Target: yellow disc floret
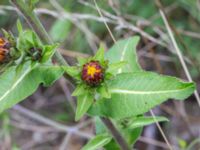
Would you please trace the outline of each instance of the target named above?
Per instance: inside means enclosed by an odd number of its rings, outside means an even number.
[[[100,72],[101,70],[95,67],[97,66],[94,65],[88,65],[87,68],[87,75],[91,76],[93,78],[95,74]]]
[[[91,61],[83,65],[81,77],[84,82],[91,86],[98,86],[103,81],[104,77],[104,70],[98,61]]]

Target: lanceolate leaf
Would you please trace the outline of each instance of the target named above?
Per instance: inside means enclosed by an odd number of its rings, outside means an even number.
[[[134,144],[135,143],[137,139],[140,135],[142,131],[143,127],[135,128],[130,128],[127,124],[127,127],[125,128],[120,125],[114,120],[112,120],[113,122],[120,131],[120,132],[125,138],[130,145]],[[97,136],[99,134],[107,133],[106,132],[107,130],[105,126],[101,121],[98,116],[97,118],[96,116],[95,121],[95,128]],[[107,150],[113,149],[116,150],[120,150],[120,149],[114,140],[111,140],[109,143],[104,146],[104,149]],[[129,122],[131,126],[131,124],[133,122]]]
[[[53,41],[58,42],[63,42],[68,35],[69,37],[68,32],[69,34],[71,26],[71,22],[69,20],[65,19],[58,19],[60,20],[56,20],[52,26],[49,33],[53,40]]]
[[[63,66],[63,68],[66,72],[67,74],[76,79],[77,79],[81,78],[79,77],[79,73],[80,71],[78,67],[72,66],[74,67],[68,66]]]
[[[99,62],[103,62],[104,60],[104,48],[101,44],[99,49],[93,58],[94,60],[98,60]]]
[[[21,101],[30,95],[36,90],[40,83],[42,83],[45,85],[49,85],[57,79],[63,74],[63,70],[59,67],[53,66],[40,66],[40,67],[36,64],[31,66],[31,62],[27,62],[25,63],[20,65],[20,68],[15,66],[8,69],[5,73],[0,76],[0,112],[4,111],[6,109],[11,107],[17,103]]]
[[[135,143],[142,133],[143,129],[143,127],[134,128],[134,129],[128,127],[121,130],[121,131],[129,144],[132,145]]]
[[[139,41],[139,37],[135,36],[130,38],[118,41],[110,50],[109,49],[105,56],[109,61],[111,63],[118,63],[120,60],[121,62],[124,61],[128,63],[122,67],[118,69],[117,73],[129,72],[133,72],[140,71],[141,69],[139,65],[138,66],[136,51],[136,47]]]
[[[94,99],[92,94],[88,92],[89,93],[86,93],[83,95],[78,96],[77,99],[78,99],[76,113],[75,119],[76,121],[80,119],[88,110],[92,104],[93,103],[93,99]]]
[[[36,68],[26,77],[29,78],[33,80],[38,84],[42,83],[44,87],[45,86],[49,86],[51,85],[63,75],[64,71],[60,66],[47,65],[44,65],[40,66]]]
[[[102,85],[102,86],[97,89],[97,90],[100,94],[102,98],[110,98],[111,96],[111,95],[107,86],[108,85]]]
[[[119,146],[115,141],[113,138],[109,143],[104,146],[104,150],[121,150]]]
[[[161,122],[168,121],[168,119],[164,117],[160,117],[156,116],[157,117],[153,117],[139,116],[141,117],[136,117],[132,119],[131,120],[127,125],[129,129],[132,129],[145,126],[152,124],[156,122]]]
[[[98,135],[89,141],[81,150],[96,150],[103,147],[105,145],[111,141],[112,137],[110,135],[106,134],[101,134],[99,135]]]
[[[46,62],[52,57],[56,50],[57,45],[56,44],[54,45],[49,45],[43,46],[43,55],[41,61],[41,63],[45,63]]]
[[[195,87],[194,83],[189,83],[181,81],[173,77],[159,75],[154,73],[148,72],[138,72],[136,73],[125,73],[117,75],[115,79],[109,82],[108,87],[112,95],[111,99],[103,99],[96,102],[90,110],[90,115],[97,115],[110,117],[115,118],[122,118],[134,116],[144,113],[148,111],[152,108],[156,106],[170,98],[176,99],[178,100],[182,100],[186,98],[193,93]]]
[[[20,35],[23,31],[23,28],[21,23],[19,19],[17,21],[17,28]]]
[[[123,61],[119,62],[110,64],[107,70],[107,72],[114,73],[112,72],[117,72],[117,70],[118,70],[124,66],[127,65],[127,62]]]

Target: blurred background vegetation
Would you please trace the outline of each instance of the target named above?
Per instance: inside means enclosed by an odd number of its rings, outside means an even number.
[[[80,56],[91,55],[95,53],[100,43],[102,43],[108,48],[112,46],[113,41],[104,23],[106,20],[116,40],[136,35],[140,35],[141,39],[137,49],[140,65],[146,70],[158,72],[164,74],[176,76],[186,80],[185,74],[168,35],[164,24],[154,0],[98,0],[97,2],[102,11],[105,20],[101,18],[96,8],[93,0],[78,0],[40,0],[37,4],[35,10],[52,39],[56,42],[60,44],[60,51],[70,64],[76,63],[75,57]],[[0,150],[16,150],[20,149],[27,150],[78,150],[86,143],[88,138],[85,136],[80,136],[80,131],[91,135],[94,134],[94,129],[93,120],[87,116],[78,123],[74,122],[74,111],[75,99],[69,95],[73,89],[73,86],[61,79],[53,87],[47,88],[40,87],[37,92],[19,105],[1,115],[0,123]],[[163,0],[162,3],[165,11],[168,17],[178,44],[183,54],[188,67],[193,79],[197,84],[200,83],[200,0]],[[186,102],[176,102],[170,101],[163,104],[159,107],[155,109],[156,114],[166,116],[172,121],[161,124],[165,133],[170,141],[176,148],[181,150],[187,147],[195,150],[200,149],[198,145],[200,132],[199,128],[200,122],[200,110],[194,97],[192,95]],[[141,150],[157,150],[168,149],[155,124],[145,128],[145,129],[135,148]],[[16,25],[16,21],[19,15],[7,0],[0,0],[0,27],[11,31],[17,36]],[[70,132],[66,135],[67,126],[71,132],[74,126],[78,133]],[[27,29],[29,27],[21,16],[20,19]]]

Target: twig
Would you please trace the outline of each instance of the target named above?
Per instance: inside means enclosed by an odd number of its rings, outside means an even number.
[[[70,106],[71,106],[73,112],[73,116],[75,112],[75,105],[73,97],[72,98],[71,93],[68,86],[67,87],[67,83],[64,81],[67,81],[63,78],[62,77],[59,81],[61,87],[67,100],[68,101]]]
[[[61,145],[59,148],[59,150],[67,150],[68,149],[67,146],[71,137],[71,134],[70,133],[65,136]]]
[[[160,14],[164,22],[167,29],[169,35],[171,39],[171,41],[175,49],[177,54],[182,66],[187,77],[190,82],[193,82],[192,78],[190,74],[187,66],[183,58],[183,56],[180,49],[179,48],[173,34],[171,29],[164,11],[163,10],[162,5],[160,1],[161,0],[156,0],[156,3],[159,9]],[[197,90],[195,90],[194,94],[198,103],[198,104],[200,108],[200,98]]]
[[[128,144],[124,138],[118,131],[111,121],[112,120],[110,120],[106,118],[103,118],[102,116],[101,120],[106,126],[109,130],[113,136],[113,137],[115,140],[119,145],[121,149],[122,150],[130,150],[129,146],[128,145]]]
[[[23,114],[24,115],[36,120],[40,122],[55,128],[61,131],[67,132],[68,133],[72,133],[80,136],[84,138],[89,139],[93,136],[92,135],[79,130],[78,129],[77,127],[71,127],[64,125],[61,124],[49,119],[34,112],[23,107],[19,105],[17,105],[13,107],[13,110],[15,110]]]
[[[61,13],[51,10],[43,8],[37,8],[36,10],[35,8],[35,13],[39,15],[40,14],[46,14],[56,18],[63,19],[72,20],[76,20],[80,22],[82,20],[93,20],[99,22],[109,23],[117,26],[115,28],[118,30],[122,28],[128,28],[128,27],[121,24],[119,20],[118,21],[115,17],[109,18],[104,16],[102,19],[102,17],[98,17],[94,15],[88,14],[71,13],[67,12],[66,11]],[[189,31],[181,31],[181,29],[178,29],[178,33],[179,32],[184,35],[190,36],[194,38],[200,38],[200,34]],[[0,5],[0,8],[2,11],[6,10],[13,11],[17,11],[17,9],[11,6],[4,5]],[[146,25],[152,25],[157,26],[151,22],[147,20],[143,20],[144,19],[138,17],[137,20],[139,19],[144,21]],[[186,62],[191,64],[191,62],[188,58],[184,56],[184,59]],[[171,53],[176,54],[174,51],[173,50],[172,52],[170,47],[166,47]],[[157,27],[153,30],[156,32],[160,29]],[[67,51],[64,55],[68,55]],[[155,45],[157,44],[153,42],[154,46]],[[81,29],[78,25],[77,27],[80,29]],[[83,33],[86,33],[82,29]],[[115,20],[111,19],[114,18],[115,18]],[[161,40],[162,38],[158,39]],[[75,58],[74,54],[72,57],[74,56]],[[69,55],[71,54],[70,52]],[[123,21],[122,19],[121,21]],[[160,28],[162,28],[161,26]],[[131,28],[130,30],[132,30]],[[63,54],[62,52],[61,54]],[[130,27],[130,24],[129,25]]]
[[[99,41],[95,34],[92,33],[87,26],[87,25],[81,22],[77,19],[73,17],[70,15],[68,15],[68,19],[75,25],[84,33],[89,45],[93,51],[94,55],[95,54],[97,50],[96,41],[98,42]],[[50,0],[50,2],[55,9],[59,12],[59,15],[65,14],[66,11],[65,10],[56,0]]]
[[[86,58],[90,56],[89,54],[86,54],[74,51],[75,50],[71,51],[73,50],[67,50],[59,48],[60,49],[58,49],[60,53],[64,56],[71,57],[75,58],[80,57]]]
[[[155,140],[150,138],[144,137],[141,136],[138,140],[138,141],[146,143],[157,146],[158,147],[166,149],[169,149],[167,144],[164,143],[160,141]],[[174,149],[178,149],[178,147],[174,145],[173,146]]]
[[[106,15],[102,17],[105,18],[105,16],[112,19],[113,20],[115,20],[115,24],[116,24],[122,28],[122,29],[124,28],[129,29],[135,32],[140,34],[141,35],[145,37],[151,41],[158,44],[163,46],[167,48],[167,44],[162,41],[159,40],[153,37],[147,33],[130,23],[126,21],[122,18],[118,16],[113,15],[110,13],[106,11],[101,8],[101,9],[99,8],[100,11],[103,16],[103,14]],[[79,2],[87,6],[88,6],[93,9],[97,9],[96,6],[91,5],[91,4],[85,1],[80,0]],[[107,23],[105,20],[104,23]]]
[[[100,9],[97,4],[96,1],[97,0],[94,0],[95,4],[95,6],[99,14],[104,21],[104,23],[113,41],[116,43],[116,41],[110,29],[103,16]]]
[[[150,110],[151,115],[152,115],[154,120],[155,120],[157,126],[161,134],[164,139],[164,140],[168,146],[170,150],[174,150],[169,142],[169,141],[166,136],[160,125],[157,120],[153,111],[154,110]]]
[[[38,126],[30,124],[26,124],[22,123],[19,121],[15,121],[11,120],[10,125],[20,129],[34,132],[39,132],[43,133],[48,132],[55,131],[55,128],[44,126]]]
[[[193,141],[191,143],[187,148],[186,150],[191,150],[196,144],[200,143],[200,138],[198,138]]]

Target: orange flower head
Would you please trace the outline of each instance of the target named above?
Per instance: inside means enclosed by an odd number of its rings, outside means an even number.
[[[7,60],[9,51],[6,49],[0,47],[0,64],[3,63]]]
[[[4,37],[0,37],[0,48],[3,48],[8,49],[12,46],[10,46],[10,42],[6,39]]]
[[[8,60],[10,48],[10,44],[8,40],[3,37],[0,37],[0,64],[6,62]]]
[[[3,47],[5,43],[5,42],[4,38],[0,38],[0,47]]]
[[[91,86],[97,86],[102,83],[102,82],[104,78],[104,70],[100,64],[99,61],[91,61],[83,65],[81,77],[84,82],[87,82],[85,83]]]

